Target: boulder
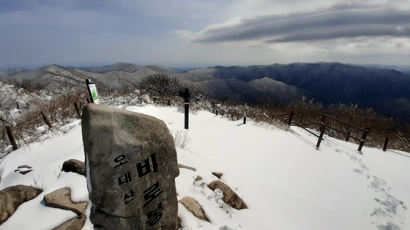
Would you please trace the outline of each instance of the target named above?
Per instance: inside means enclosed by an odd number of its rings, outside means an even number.
[[[83,202],[75,203],[71,200],[71,190],[68,188],[63,188],[56,190],[44,196],[44,199],[46,206],[68,210],[70,210],[74,212],[78,215],[82,215],[85,211],[87,207],[87,202]]]
[[[178,203],[175,185],[175,177],[179,175],[175,146],[173,138],[164,122],[153,117],[120,109],[94,104],[89,104],[83,108],[82,129],[85,157],[87,185],[92,206],[90,218],[95,228],[108,229],[120,229],[124,230],[133,229],[175,229],[177,224]]]
[[[215,180],[208,185],[208,189],[209,188],[214,191],[216,189],[218,189],[222,191],[223,193],[223,201],[227,204],[234,208],[239,210],[248,208],[244,201],[227,185],[222,182],[218,180]]]
[[[81,230],[83,227],[86,220],[86,216],[85,215],[81,215],[73,218],[54,228],[52,229],[55,230]]]
[[[200,219],[205,221],[210,222],[210,221],[202,207],[194,198],[187,196],[183,198],[179,201],[179,202],[184,205],[185,208],[189,211],[195,216]]]
[[[39,195],[42,191],[42,189],[37,188],[29,186],[21,185],[15,185],[17,186],[12,186],[4,189],[0,191],[0,224],[4,223],[16,210],[19,206],[25,202],[33,199]]]
[[[85,166],[84,162],[77,160],[73,159],[71,159],[64,162],[62,167],[62,171],[67,172],[72,172],[85,176]]]
[[[202,177],[198,175],[194,180],[194,182],[196,182],[202,180]]]
[[[211,173],[219,179],[223,176],[223,173],[221,172],[213,172]]]

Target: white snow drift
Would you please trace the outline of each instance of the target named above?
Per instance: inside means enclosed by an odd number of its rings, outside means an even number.
[[[194,167],[197,171],[180,168],[180,176],[176,178],[178,199],[187,196],[194,197],[203,207],[212,223],[198,220],[179,203],[179,215],[182,219],[183,229],[212,229],[227,230],[272,229],[295,230],[305,229],[324,230],[366,229],[397,230],[410,229],[410,212],[407,207],[410,203],[410,160],[408,153],[396,151],[383,151],[373,148],[364,147],[361,155],[356,150],[358,145],[326,137],[319,150],[315,149],[317,138],[296,127],[285,130],[251,121],[244,125],[239,121],[233,122],[204,111],[200,111],[190,115],[190,130],[183,130],[183,114],[174,107],[157,107],[149,105],[138,107],[122,107],[129,110],[144,113],[164,120],[173,134],[183,135],[187,132],[188,142],[183,148],[177,147],[179,163]],[[50,229],[75,216],[73,212],[47,207],[41,202],[44,195],[62,187],[71,187],[73,201],[89,201],[85,177],[72,173],[61,172],[61,167],[64,161],[70,159],[84,160],[80,122],[76,121],[64,128],[69,130],[66,134],[49,139],[41,143],[35,143],[9,154],[2,162],[4,169],[0,189],[17,184],[34,185],[44,188],[44,192],[35,199],[20,206],[12,217],[3,224],[0,229]],[[213,192],[205,186],[217,178],[211,174],[212,170],[225,173],[221,179],[243,198],[250,209],[236,210],[223,203],[220,191]],[[24,164],[32,166],[35,170],[25,175],[13,172],[17,167]],[[88,219],[83,229],[94,229]],[[194,179],[199,174],[204,180],[193,183]]]

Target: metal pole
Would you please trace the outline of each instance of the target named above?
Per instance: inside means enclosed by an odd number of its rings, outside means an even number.
[[[245,103],[244,107],[244,111],[243,124],[246,124],[247,112],[247,104]]]
[[[185,126],[184,124],[185,129],[188,129],[189,125],[189,110],[190,96],[189,89],[187,88],[184,89],[186,90],[179,92],[179,96],[183,97],[184,98],[185,110]]]
[[[94,102],[91,91],[89,87],[89,84],[93,84],[92,83],[90,79],[86,79],[86,83],[88,92],[89,92],[89,96],[90,100],[89,101],[87,100],[88,103],[94,103]]]
[[[189,127],[189,102],[187,103],[185,103],[185,129],[188,129]]]

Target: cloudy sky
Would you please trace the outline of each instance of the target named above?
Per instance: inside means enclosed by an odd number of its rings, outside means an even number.
[[[0,0],[0,68],[17,66],[32,67],[49,64],[72,65],[98,65],[119,62],[126,62],[177,67],[223,65],[244,65],[301,62],[336,61],[346,63],[367,64],[410,65],[410,0],[206,0]]]

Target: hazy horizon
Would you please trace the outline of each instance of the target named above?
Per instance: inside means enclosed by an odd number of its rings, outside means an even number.
[[[180,65],[170,66],[154,64],[153,63],[143,64],[127,62],[100,63],[100,64],[96,63],[92,63],[66,64],[59,64],[53,63],[37,65],[21,66],[0,67],[0,70],[9,70],[21,68],[28,70],[32,70],[37,69],[42,67],[46,67],[54,65],[60,66],[64,68],[95,68],[114,65],[119,64],[130,64],[143,67],[148,66],[156,66],[173,70],[177,69],[186,70],[191,69],[212,68],[217,66],[228,67],[237,66],[241,66],[245,67],[252,66],[280,65],[301,64],[307,64],[336,63],[344,65],[363,66],[363,67],[378,68],[387,69],[389,68],[401,71],[410,71],[410,65],[393,65],[371,64],[359,64],[351,63],[333,62],[320,61],[316,62],[299,62],[281,63],[259,64],[235,65],[237,64],[225,65],[220,64],[210,65]]]

